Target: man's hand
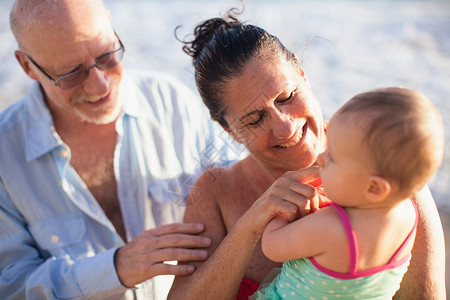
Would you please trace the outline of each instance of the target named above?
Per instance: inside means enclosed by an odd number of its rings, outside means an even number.
[[[122,284],[127,287],[132,287],[146,280],[159,275],[187,275],[191,273],[196,269],[191,265],[172,265],[162,263],[165,261],[198,261],[207,259],[207,251],[197,248],[204,248],[209,246],[211,242],[209,238],[196,235],[204,230],[203,224],[183,224],[169,224],[145,231],[136,238],[124,246],[118,249],[115,255],[114,260],[116,271]]]

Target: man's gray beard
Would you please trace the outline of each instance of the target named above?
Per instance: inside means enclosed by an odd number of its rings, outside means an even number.
[[[77,115],[82,118],[85,122],[97,125],[103,125],[108,124],[116,120],[119,115],[121,111],[121,107],[120,103],[116,103],[114,108],[106,107],[100,107],[98,112],[92,110],[87,113],[84,111],[78,110],[78,109],[75,105],[74,109]],[[104,111],[106,110],[107,112]]]

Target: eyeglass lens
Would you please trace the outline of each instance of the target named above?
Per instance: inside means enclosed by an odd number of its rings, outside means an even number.
[[[122,60],[124,51],[123,46],[115,51],[104,56],[97,58],[95,65],[89,68],[81,70],[80,71],[66,76],[59,79],[59,86],[63,89],[68,89],[73,87],[77,85],[86,80],[89,75],[90,69],[95,66],[100,70],[107,70],[112,68],[118,64]]]

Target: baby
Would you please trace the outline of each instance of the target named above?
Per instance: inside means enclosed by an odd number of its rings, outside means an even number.
[[[425,185],[442,161],[444,144],[442,120],[438,112],[424,95],[411,90],[399,88],[384,88],[356,95],[334,114],[327,127],[327,150],[319,156],[317,163],[325,194],[332,202],[329,206],[290,223],[281,214],[268,225],[262,237],[262,246],[264,254],[273,261],[284,262],[281,272],[271,283],[254,294],[252,298],[263,299],[390,299],[398,289],[403,276],[408,267],[414,240],[418,215],[411,197]]]

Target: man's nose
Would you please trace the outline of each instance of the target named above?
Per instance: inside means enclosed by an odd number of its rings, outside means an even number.
[[[88,77],[83,83],[85,91],[90,94],[95,95],[103,95],[108,91],[109,85],[109,79],[105,71],[100,70],[95,67],[91,67],[93,68],[90,68]]]

